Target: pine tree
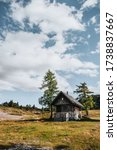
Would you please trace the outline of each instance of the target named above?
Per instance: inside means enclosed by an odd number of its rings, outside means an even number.
[[[88,116],[88,110],[94,107],[94,103],[93,98],[91,95],[88,95],[94,92],[90,91],[86,83],[84,82],[85,83],[80,83],[80,85],[76,85],[77,87],[75,91],[73,92],[77,94],[78,94],[77,100],[83,105],[86,111],[86,115]]]
[[[57,83],[54,73],[52,73],[49,69],[48,72],[45,74],[43,82],[40,88],[42,90],[44,90],[43,96],[40,98],[39,99],[39,103],[43,106],[47,106],[51,112],[51,104],[56,95],[57,95],[58,91]]]

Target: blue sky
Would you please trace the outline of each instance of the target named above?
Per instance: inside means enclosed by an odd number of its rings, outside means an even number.
[[[43,78],[48,69],[55,73],[58,83],[59,90],[68,91],[72,96],[76,85],[81,83],[86,82],[91,90],[96,94],[100,93],[99,92],[99,69],[100,65],[99,56],[99,47],[100,43],[99,34],[100,17],[99,0],[30,0],[0,0],[0,103],[13,99],[14,101],[18,102],[23,105],[29,104],[39,106],[38,102],[38,98],[44,93],[37,88],[41,86]]]

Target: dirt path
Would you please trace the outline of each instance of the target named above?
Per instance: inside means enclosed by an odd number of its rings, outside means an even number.
[[[23,116],[13,115],[11,115],[5,112],[0,111],[0,121],[3,120],[18,120],[23,119]]]

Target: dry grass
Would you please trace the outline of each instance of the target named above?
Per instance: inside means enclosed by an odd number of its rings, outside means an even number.
[[[45,146],[57,148],[58,147],[66,147],[66,149],[75,150],[99,150],[100,140],[99,134],[100,134],[99,128],[100,124],[98,120],[94,120],[92,121],[80,121],[60,122],[55,122],[29,121],[16,121],[4,121],[0,122],[0,145],[2,146],[18,144],[26,144],[35,146],[40,147]],[[99,118],[99,110],[97,111],[92,110],[91,112],[90,110],[90,117],[95,118]]]
[[[31,111],[28,110],[28,111],[24,109],[13,108],[11,107],[0,106],[0,111],[5,112],[6,112],[11,115],[22,116],[23,116],[24,119],[31,119],[29,120],[34,119],[40,119],[41,115],[42,116],[40,112],[40,111],[33,110]]]

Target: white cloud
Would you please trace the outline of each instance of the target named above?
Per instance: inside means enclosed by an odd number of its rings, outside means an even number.
[[[93,16],[90,20],[91,25],[92,24],[96,24],[96,16]]]
[[[100,25],[98,24],[94,29],[97,35],[98,34],[100,33]]]
[[[0,46],[0,76],[1,82],[4,88],[3,87],[4,90],[6,85],[6,90],[17,88],[25,90],[37,90],[40,85],[42,81],[42,79],[45,73],[48,69],[54,70],[57,75],[57,79],[59,80],[59,87],[63,88],[64,89],[70,89],[69,81],[62,76],[61,76],[56,73],[58,71],[63,71],[69,74],[75,73],[76,74],[89,75],[87,76],[93,77],[97,75],[97,72],[98,66],[91,62],[83,61],[79,60],[78,56],[77,55],[69,54],[64,54],[65,51],[67,47],[65,43],[60,39],[56,40],[56,44],[51,48],[53,49],[47,49],[43,47],[45,41],[48,40],[48,36],[47,36],[43,33],[37,34],[22,32],[23,31],[20,32],[8,33],[6,37],[5,41],[2,42]],[[59,47],[63,48],[63,50],[59,52]],[[58,42],[63,42],[63,43],[59,45]]]
[[[35,24],[38,25],[41,30],[41,33],[37,34],[22,31],[9,33],[5,34],[6,36],[5,41],[0,42],[0,83],[2,86],[0,90],[13,90],[16,88],[24,90],[38,90],[38,87],[41,85],[42,79],[48,69],[52,70],[56,75],[59,85],[60,89],[65,91],[67,89],[68,91],[72,90],[69,82],[69,78],[58,74],[57,71],[63,71],[70,75],[72,74],[89,76],[94,77],[98,75],[98,66],[92,62],[85,61],[81,61],[78,56],[79,54],[75,55],[66,53],[69,48],[73,47],[76,43],[66,43],[65,40],[64,33],[71,30],[84,31],[85,29],[85,24],[82,23],[83,12],[81,10],[77,10],[73,7],[68,6],[65,4],[61,4],[54,1],[54,3],[50,3],[46,0],[31,0],[33,1],[24,7],[23,7],[21,3],[17,3],[13,0],[11,6],[12,14],[10,14],[12,18],[22,24],[22,29],[24,26],[24,19],[29,18],[29,24],[31,27]],[[50,39],[46,34],[53,32],[56,34],[52,39],[55,41],[55,44],[47,49],[44,44]],[[77,42],[80,42],[84,44],[88,45],[88,42],[83,37],[79,37]],[[84,3],[83,9],[90,6],[87,1],[87,4]],[[73,16],[73,12],[77,12],[74,14]]]
[[[55,38],[54,38],[56,42],[54,46],[49,48],[48,49],[48,50],[53,51],[59,54],[66,52],[69,48],[75,45],[74,43],[66,43],[64,38],[62,34],[57,34]]]
[[[3,80],[0,80],[0,92],[2,90],[6,90],[13,91],[14,89],[13,84]]]
[[[100,1],[96,0],[86,0],[83,4],[81,8],[81,10],[83,10],[89,8],[95,7],[98,3]]]
[[[99,94],[100,92],[100,83],[99,80],[96,84],[96,86],[93,86],[89,85],[89,89],[95,93],[93,94]]]
[[[95,77],[99,74],[97,70],[95,69],[90,70],[92,69],[77,69],[79,70],[75,71],[75,73],[83,75],[81,74],[86,75],[87,75],[91,77]]]
[[[88,42],[86,38],[85,40],[85,38],[81,36],[79,37],[77,42],[79,43],[80,42],[86,45],[88,45]]]
[[[96,49],[93,51],[91,51],[91,54],[96,54],[100,53],[100,42],[98,42],[96,46]]]
[[[8,3],[12,1],[13,0],[0,0],[0,2]]]
[[[87,37],[89,40],[91,36],[89,33]]]
[[[61,91],[66,91],[64,92],[68,91],[72,91],[72,87],[71,86],[66,78],[64,78],[56,73],[55,74],[58,82],[58,86]]]
[[[49,3],[49,1],[45,0],[33,0],[32,2],[28,4],[25,8],[20,5],[17,3],[12,3],[12,17],[23,24],[23,20],[26,18],[28,18],[30,22],[30,23],[39,25],[39,26],[44,33],[48,33],[54,31],[58,33],[60,33],[64,31],[72,29],[73,30],[85,30],[85,26],[82,22],[81,24],[82,15],[82,11],[79,11],[74,8],[75,7],[70,7],[64,4],[56,3]],[[72,12],[76,11],[77,13],[74,15],[73,16]]]

